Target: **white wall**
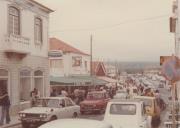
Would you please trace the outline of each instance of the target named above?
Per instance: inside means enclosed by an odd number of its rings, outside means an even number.
[[[36,7],[31,8],[26,5],[28,4],[25,4],[25,0],[18,0],[22,3],[21,4],[17,4],[17,2],[15,5],[20,8],[20,16],[21,36],[24,37],[29,38],[30,40],[30,47],[31,55],[38,56],[47,57],[48,53],[48,31],[49,21],[48,23],[49,18],[48,14],[45,13],[41,11]],[[8,5],[9,5],[13,4],[7,0],[0,0],[0,18],[1,16],[0,25],[0,46],[0,50],[4,50],[2,48],[5,38],[4,36],[8,34],[7,29],[8,31]],[[37,16],[41,18],[43,22],[43,43],[42,47],[40,46],[35,45],[34,36],[34,20],[35,16]]]
[[[90,73],[90,56],[83,55],[79,54],[71,53],[68,53],[64,54],[61,58],[63,61],[63,69],[50,68],[50,74],[54,76],[63,76],[78,75],[89,75]],[[82,66],[78,67],[73,67],[72,64],[72,57],[74,56],[81,56],[82,58]],[[84,61],[87,61],[87,69],[86,71],[85,66]],[[55,59],[51,57],[50,60],[51,62],[51,59]]]

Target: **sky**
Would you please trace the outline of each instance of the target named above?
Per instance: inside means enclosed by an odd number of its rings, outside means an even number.
[[[169,32],[169,18],[172,14],[172,0],[37,0],[38,2],[43,4],[56,11],[50,15],[50,37],[55,37],[87,53],[90,53],[90,35],[94,36],[93,37],[93,58],[101,60],[124,61],[148,61],[159,62],[159,57],[162,56],[172,55],[174,52],[174,34]]]

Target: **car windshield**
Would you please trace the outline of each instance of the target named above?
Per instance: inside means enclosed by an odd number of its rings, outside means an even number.
[[[103,93],[89,93],[87,96],[87,100],[94,100],[103,99],[104,97]]]
[[[136,106],[133,104],[112,104],[110,108],[110,114],[117,115],[135,115],[136,113]]]
[[[55,108],[59,107],[59,100],[55,99],[38,99],[36,105],[38,107],[55,107]]]

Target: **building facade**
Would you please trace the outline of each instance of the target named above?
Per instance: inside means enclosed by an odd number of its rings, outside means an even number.
[[[36,87],[39,91],[41,96],[49,96],[49,89],[48,50],[48,35],[49,17],[49,13],[53,12],[52,10],[40,4],[33,0],[0,0],[0,14],[1,18],[0,27],[0,84],[0,90],[7,89],[10,98],[11,104],[11,113],[14,114],[21,110],[25,108],[30,107],[30,92]]]
[[[55,38],[51,38],[50,41],[50,50],[49,55],[50,71],[50,75],[52,76],[65,77],[77,75],[90,75],[90,56],[87,54],[75,48],[60,40]]]

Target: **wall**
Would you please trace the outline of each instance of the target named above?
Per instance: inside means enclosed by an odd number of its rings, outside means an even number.
[[[31,52],[30,54],[34,56],[38,56],[47,57],[48,53],[48,32],[49,18],[48,14],[45,13],[40,10],[36,9],[38,8],[28,6],[25,2],[25,0],[19,0],[19,4],[18,2],[16,3],[9,2],[8,0],[1,0],[0,3],[0,16],[4,18],[1,18],[0,27],[0,31],[0,50],[3,50],[2,47],[3,44],[5,39],[5,35],[8,35],[8,6],[13,4],[15,6],[20,8],[20,16],[21,36],[24,37],[29,38],[30,40],[30,44]],[[41,46],[35,45],[34,36],[34,20],[36,16],[40,17],[42,19],[43,23],[43,45]]]
[[[90,73],[90,56],[83,55],[79,54],[71,53],[67,53],[65,54],[60,58],[58,58],[64,60],[63,61],[63,69],[59,69],[53,68],[50,69],[50,74],[54,76],[62,76],[77,75],[89,75]],[[75,56],[81,56],[82,58],[82,66],[78,67],[73,67],[72,64],[72,57],[74,57]],[[86,71],[85,66],[84,61],[87,61],[87,69]],[[56,59],[54,58],[51,57],[49,61],[51,61],[51,59]],[[59,59],[57,58],[55,58],[57,59]]]

